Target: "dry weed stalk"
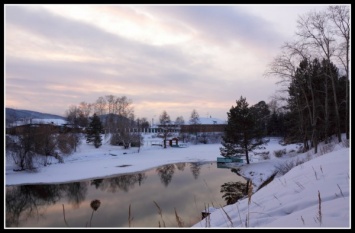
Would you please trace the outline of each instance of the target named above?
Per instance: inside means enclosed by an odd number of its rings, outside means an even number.
[[[226,214],[227,218],[231,224],[231,227],[234,227],[232,220],[228,214],[224,209],[223,206],[220,205],[221,208],[225,214]]]
[[[339,185],[337,183],[338,189],[339,187],[340,192],[344,199],[344,197],[343,193]]]
[[[275,199],[279,202],[280,205],[282,205],[282,204],[278,198],[277,198],[275,194],[273,195]]]
[[[129,227],[131,227],[131,222],[133,219],[133,217],[131,217],[131,203],[129,206],[129,216],[128,217]]]
[[[246,226],[250,225],[249,224],[249,216],[250,218],[249,208],[250,206],[252,193],[253,189],[253,185],[251,180],[249,179],[247,183],[248,191],[248,210],[247,221]]]
[[[322,223],[322,219],[321,204],[321,199],[319,189],[318,191],[318,196],[319,204],[318,215],[318,219],[320,223],[321,226]]]
[[[163,220],[162,211],[158,204],[154,201],[153,201],[156,206],[158,210],[158,213],[160,216],[164,227],[167,227],[165,225],[165,221]],[[159,228],[160,226],[160,220],[159,222]]]
[[[68,224],[65,217],[65,213],[64,204],[62,204],[63,208],[63,213],[64,221],[67,227],[68,227]]]
[[[238,205],[238,203],[236,204],[239,216],[240,220],[240,224],[242,227],[242,221],[239,208]]]
[[[180,217],[179,217],[177,213],[176,208],[174,208],[175,212],[176,221],[177,221],[179,227],[184,227],[184,224]]]
[[[297,181],[294,182],[302,189],[304,189],[304,186]]]
[[[206,219],[205,223],[205,227],[210,227],[210,214],[206,214],[208,215],[204,218]],[[210,213],[208,211],[209,207],[207,205],[207,209],[205,205],[205,213]]]
[[[318,180],[317,173],[313,167],[312,165],[312,168],[315,174],[316,180]]]

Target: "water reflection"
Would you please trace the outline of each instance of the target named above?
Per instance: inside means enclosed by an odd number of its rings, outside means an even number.
[[[164,222],[165,227],[187,227],[191,226],[201,219],[201,212],[207,202],[218,207],[234,203],[245,194],[245,180],[238,175],[235,169],[218,169],[215,163],[180,163],[162,166],[144,172],[122,175],[115,177],[60,184],[10,186],[6,187],[6,227],[132,227],[157,227]],[[156,204],[161,208],[162,216],[158,213]],[[187,165],[190,169],[185,169]]]
[[[91,185],[94,185],[96,189],[103,191],[114,193],[120,190],[125,191],[123,192],[128,192],[129,190],[134,188],[137,182],[140,187],[144,181],[147,177],[144,173],[134,173],[136,174],[131,174],[123,175],[116,177],[109,178],[103,179],[98,179],[91,181]]]
[[[224,195],[222,196],[225,200],[227,205],[233,204],[237,202],[240,199],[246,196],[247,194],[247,183],[238,181],[239,182],[230,182],[224,183],[221,187],[221,193],[224,193]],[[231,171],[232,172],[238,175],[239,175],[238,169],[232,168]]]
[[[175,171],[175,165],[173,164],[169,164],[171,165],[166,165],[158,167],[156,170],[159,176],[162,183],[163,184],[167,187],[171,181],[174,173]]]
[[[192,173],[194,178],[197,179],[198,179],[199,173],[200,173],[200,169],[202,164],[200,163],[191,163],[190,165],[190,169]]]

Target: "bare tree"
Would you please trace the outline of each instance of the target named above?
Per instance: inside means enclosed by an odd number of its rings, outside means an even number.
[[[136,119],[136,123],[137,123],[139,131],[144,131],[149,128],[150,124],[146,117],[142,117],[144,118],[138,118]]]
[[[53,125],[49,124],[41,124],[36,127],[34,141],[35,145],[34,150],[37,154],[43,155],[44,157],[43,165],[46,166],[48,165],[48,157],[51,156],[55,157],[55,151],[57,147],[57,139],[56,130],[55,130]]]
[[[183,116],[178,116],[175,121],[175,125],[180,129],[181,125],[184,125],[185,123]]]
[[[84,101],[82,101],[79,105],[79,107],[78,107],[80,111],[80,117],[86,122],[82,125],[86,125],[84,126],[87,127],[89,123],[89,118],[91,114],[93,108],[93,104],[90,104]]]
[[[104,97],[99,97],[96,101],[94,105],[94,113],[95,113],[99,116],[106,114],[107,103]]]
[[[197,136],[198,130],[198,126],[200,123],[199,115],[197,111],[194,108],[193,111],[191,113],[189,122],[190,124],[190,133],[194,134],[195,136],[195,143],[197,143]]]
[[[105,121],[105,128],[108,129],[108,133],[112,133],[111,142],[112,145],[121,145],[128,149],[133,139],[130,129],[134,126],[134,109],[132,105],[132,100],[127,98],[126,96],[118,97],[111,95],[106,96],[107,105],[107,109],[108,115]]]
[[[114,118],[114,106],[116,101],[116,97],[112,95],[106,95],[105,98],[106,98],[107,108],[107,115],[105,123],[105,127],[108,131],[108,133],[113,133],[114,127],[115,129],[114,123],[115,125]]]
[[[167,137],[169,133],[169,131],[171,127],[171,122],[170,117],[166,111],[164,110],[160,116],[159,117],[160,126],[163,130],[164,140],[164,148],[166,148],[166,143]]]
[[[77,144],[75,143],[76,139],[76,136],[74,132],[67,132],[63,133],[60,133],[57,138],[57,146],[61,153],[64,154],[68,155],[72,153],[76,147]]]
[[[24,126],[22,131],[18,135],[18,140],[16,148],[15,148],[13,156],[15,164],[21,168],[18,170],[36,170],[33,163],[33,159],[35,155],[34,151],[35,145],[34,141],[35,142],[34,138],[35,136],[34,127],[33,127],[29,124]]]
[[[334,32],[331,27],[329,19],[325,12],[310,12],[302,16],[300,16],[297,22],[298,26],[298,30],[296,33],[303,41],[304,45],[308,45],[316,51],[323,55],[323,56],[328,62],[326,63],[330,64],[331,59],[334,55],[336,50],[336,40],[334,37]],[[328,71],[326,75],[330,79],[333,91],[334,105],[334,111],[337,130],[338,141],[341,142],[340,121],[336,89],[334,77],[331,74],[329,65],[328,66]],[[326,99],[325,106],[326,116],[325,133],[328,137],[329,119],[328,102]],[[326,137],[326,144],[328,141]]]
[[[67,121],[73,125],[73,143],[75,153],[80,140],[79,129],[79,124],[80,110],[77,106],[73,105],[72,104],[66,112],[66,117]]]
[[[336,56],[344,68],[346,76],[346,96],[345,100],[346,116],[345,124],[346,128],[346,138],[349,139],[349,78],[350,48],[350,22],[349,7],[341,5],[336,5],[334,6],[329,6],[328,11],[328,15],[331,20],[337,29],[335,32],[341,39],[341,43],[336,52]]]
[[[310,52],[307,46],[299,41],[291,42],[292,43],[287,42],[282,46],[282,50],[281,55],[278,56],[269,64],[268,69],[264,74],[265,77],[277,77],[281,80],[277,83],[286,88],[281,90],[281,92],[289,94],[291,84],[301,92],[304,100],[306,100],[306,86],[300,84],[296,76],[297,71],[299,66],[303,60],[307,60],[311,58]],[[300,96],[296,96],[293,102],[293,105],[296,109],[297,115],[298,113],[299,124],[297,128],[299,132],[303,139],[304,148],[309,148],[308,141],[309,137],[306,128],[307,128],[306,123],[307,122],[302,113],[304,108],[310,110],[310,106],[308,101],[303,105],[304,101],[300,100]],[[277,99],[286,100],[288,97],[274,97]]]

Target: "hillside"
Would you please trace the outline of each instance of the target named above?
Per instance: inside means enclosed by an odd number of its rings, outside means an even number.
[[[9,108],[5,108],[5,113],[6,113],[5,117],[6,119],[6,123],[10,123],[21,119],[34,119],[32,118],[41,119],[60,119],[64,120],[66,118],[61,116],[47,113],[43,113],[29,110],[24,110]]]

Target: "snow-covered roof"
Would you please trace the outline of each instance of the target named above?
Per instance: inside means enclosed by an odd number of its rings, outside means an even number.
[[[199,120],[199,124],[227,124],[227,122],[223,120],[217,118],[209,117],[200,117]],[[184,124],[190,124],[190,122],[188,121]]]
[[[25,119],[18,121],[14,122],[14,125],[18,126],[28,124],[48,124],[61,125],[69,123],[66,120],[62,119],[39,119],[35,118],[33,119]]]

